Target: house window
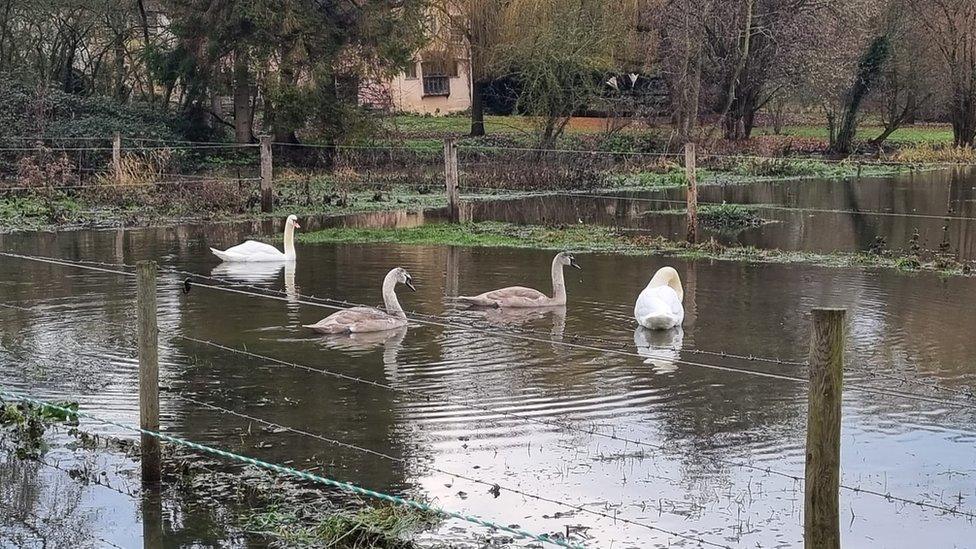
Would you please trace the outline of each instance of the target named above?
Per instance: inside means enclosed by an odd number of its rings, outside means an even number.
[[[457,77],[458,71],[456,62],[452,60],[447,62],[441,61],[425,61],[421,65],[423,77],[424,96],[448,96],[450,93],[450,78]]]
[[[417,79],[417,65],[416,61],[411,60],[408,64],[405,70],[405,79]]]
[[[450,40],[452,45],[457,46],[462,46],[465,42],[465,34],[463,30],[453,26],[450,30]]]

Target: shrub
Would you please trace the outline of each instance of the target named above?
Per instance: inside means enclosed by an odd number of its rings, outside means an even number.
[[[76,95],[53,88],[32,89],[7,73],[0,73],[0,138],[42,135],[56,139],[67,139],[81,137],[108,137],[118,131],[124,135],[164,140],[174,140],[180,137],[177,131],[178,121],[168,113],[140,104],[122,104],[109,97]]]
[[[903,148],[893,154],[890,159],[897,162],[916,163],[969,163],[976,162],[976,149],[969,147],[957,147],[936,145],[929,143],[922,143],[912,146]]]
[[[754,209],[743,205],[723,202],[719,205],[704,204],[699,210],[698,217],[700,222],[705,226],[721,232],[735,232],[749,227],[760,226],[764,224],[765,220],[756,214]]]

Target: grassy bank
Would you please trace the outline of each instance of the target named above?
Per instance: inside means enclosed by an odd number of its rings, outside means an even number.
[[[644,235],[622,233],[607,227],[588,225],[578,225],[563,227],[528,226],[494,222],[451,224],[432,224],[405,229],[361,228],[334,228],[298,235],[297,240],[306,243],[389,243],[415,245],[448,245],[474,247],[499,247],[565,250],[632,255],[653,255],[658,254],[687,259],[705,259],[773,263],[803,263],[815,265],[849,267],[855,266],[892,268],[909,271],[925,270],[954,275],[970,274],[973,266],[949,260],[934,258],[930,260],[909,254],[882,253],[878,254],[836,252],[831,254],[758,249],[753,247],[726,247],[712,241],[695,245]]]
[[[414,188],[395,188],[373,191],[338,192],[333,188],[322,188],[309,192],[281,191],[275,203],[275,213],[264,215],[253,199],[223,206],[214,203],[206,204],[204,196],[196,194],[179,196],[144,193],[107,200],[96,194],[73,194],[58,192],[51,194],[31,194],[13,197],[0,197],[0,232],[44,230],[65,230],[86,228],[144,226],[202,221],[227,222],[277,217],[293,213],[300,216],[321,215],[341,215],[398,210],[419,210],[444,207],[447,199],[439,192],[419,192]]]

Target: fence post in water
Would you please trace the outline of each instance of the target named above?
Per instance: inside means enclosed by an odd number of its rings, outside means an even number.
[[[260,147],[260,180],[261,202],[261,211],[264,213],[271,213],[273,209],[273,190],[272,186],[273,168],[271,137],[270,135],[259,135]]]
[[[140,428],[153,431],[159,431],[158,347],[156,284],[157,264],[151,261],[140,261],[137,265],[137,311],[138,335]],[[141,470],[143,484],[155,484],[159,482],[161,474],[161,456],[159,439],[143,433],[141,437]]]
[[[804,544],[806,549],[840,549],[839,500],[842,385],[845,341],[844,326],[846,309],[817,308],[812,311],[813,321],[810,352],[808,410],[805,469]]]
[[[692,244],[697,243],[698,239],[697,204],[697,184],[696,161],[696,147],[694,142],[689,142],[685,144],[685,168],[687,184],[687,241]]]
[[[459,219],[458,157],[456,139],[446,139],[444,143],[445,180],[448,211],[450,221],[456,223]]]
[[[118,180],[122,176],[121,153],[121,136],[120,132],[115,132],[113,136],[112,147],[112,164],[114,177]]]

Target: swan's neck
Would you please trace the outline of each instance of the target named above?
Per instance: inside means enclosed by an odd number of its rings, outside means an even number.
[[[382,292],[385,308],[389,314],[402,318],[407,318],[398,300],[395,290],[396,282],[395,273],[391,272],[385,278],[383,283]]]
[[[657,272],[648,284],[648,288],[667,286],[674,290],[678,297],[679,301],[683,301],[683,288],[678,275],[677,272],[669,268],[663,268]]]
[[[284,253],[287,260],[292,260],[296,258],[296,254],[294,242],[294,222],[286,222],[284,233]]]
[[[559,256],[553,259],[551,270],[553,293],[552,301],[554,305],[564,305],[567,301],[566,288],[564,278],[563,266],[559,260]]]

